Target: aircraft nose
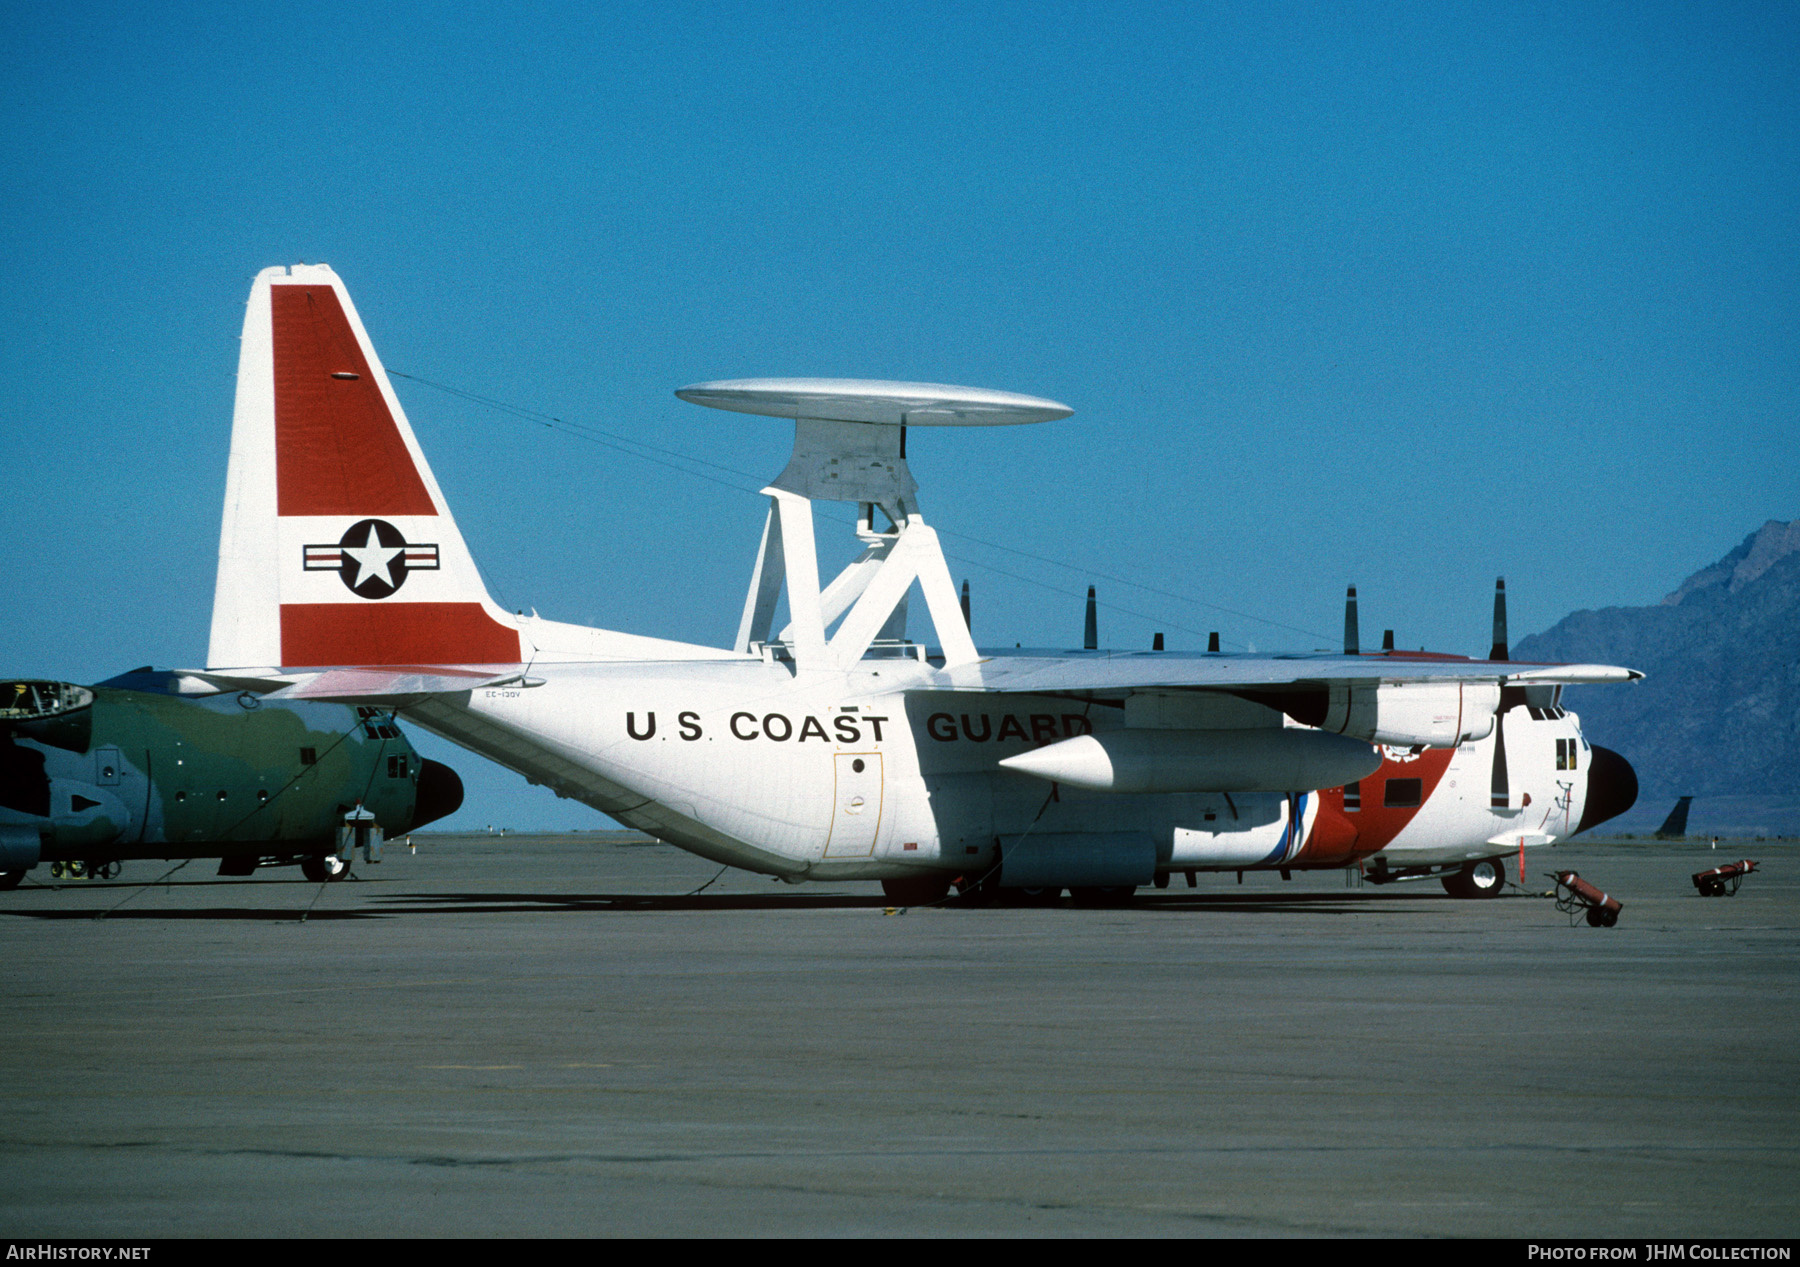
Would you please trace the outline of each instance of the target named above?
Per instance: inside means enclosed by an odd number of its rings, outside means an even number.
[[[1583,813],[1575,835],[1630,810],[1637,798],[1639,789],[1635,771],[1628,761],[1617,753],[1599,746],[1592,746],[1589,764],[1587,792]]]
[[[422,763],[417,785],[414,816],[406,830],[411,831],[454,812],[461,806],[465,790],[459,776],[449,766],[426,758]]]

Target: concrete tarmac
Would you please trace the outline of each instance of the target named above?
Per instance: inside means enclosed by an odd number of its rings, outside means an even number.
[[[46,888],[47,869],[0,899],[1,1013],[0,1236],[1039,1235],[1793,1237],[1800,1225],[1800,873],[1792,844],[1565,846],[1528,855],[1530,893],[1570,866],[1625,902],[1618,927],[1594,930],[1521,890],[1494,901],[1452,901],[1435,883],[1349,888],[1343,874],[1201,878],[1199,889],[1145,890],[1131,909],[886,909],[875,885],[784,886],[719,870],[667,846],[581,836],[436,838],[325,887],[286,869],[225,881],[197,861],[153,889],[93,880]],[[1740,855],[1763,862],[1735,898],[1698,898],[1688,874]],[[158,864],[133,863],[123,878],[147,881]]]

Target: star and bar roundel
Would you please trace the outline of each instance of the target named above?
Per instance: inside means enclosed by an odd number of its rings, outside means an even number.
[[[439,545],[408,543],[399,529],[384,520],[367,518],[350,525],[337,543],[304,546],[304,571],[336,571],[350,591],[363,599],[380,600],[397,592],[411,572],[439,569]]]

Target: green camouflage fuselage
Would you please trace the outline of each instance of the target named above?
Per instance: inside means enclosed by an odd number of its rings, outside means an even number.
[[[421,758],[385,713],[330,705],[263,705],[251,696],[190,697],[172,693],[173,676],[139,672],[115,680],[165,689],[83,688],[50,683],[0,681],[0,823],[16,841],[23,827],[37,830],[43,861],[318,854],[332,849],[345,813],[363,804],[388,835],[409,830],[418,819]]]

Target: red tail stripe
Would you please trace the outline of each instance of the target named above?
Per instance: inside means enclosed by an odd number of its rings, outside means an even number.
[[[278,514],[359,516],[436,515],[436,510],[382,396],[335,291],[330,286],[278,285],[271,287]],[[356,378],[337,378],[339,373],[353,373]]]
[[[519,663],[521,646],[517,632],[493,620],[479,603],[332,603],[281,606],[281,663],[286,666],[468,664]]]

